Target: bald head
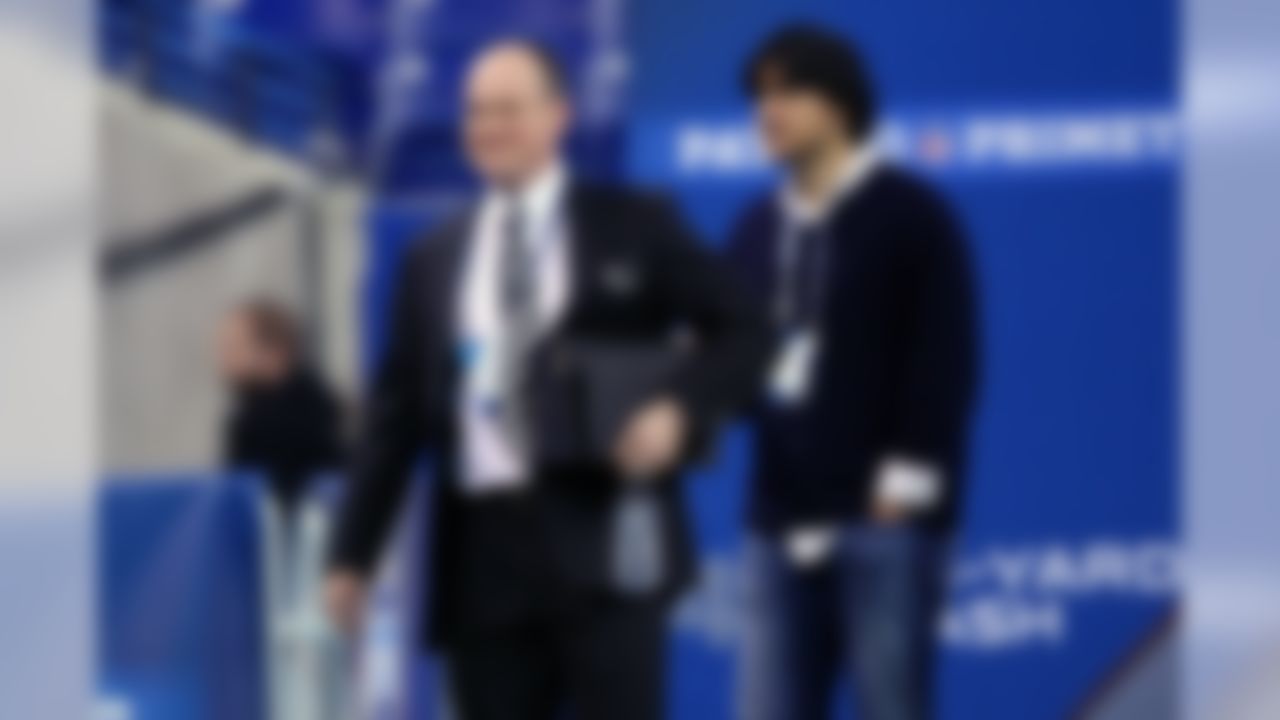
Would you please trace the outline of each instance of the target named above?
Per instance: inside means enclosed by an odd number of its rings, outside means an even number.
[[[552,58],[534,45],[520,41],[503,41],[488,47],[474,59],[466,78],[464,133],[468,158],[474,170],[487,182],[504,187],[518,187],[556,160],[569,123],[569,108],[559,70]]]

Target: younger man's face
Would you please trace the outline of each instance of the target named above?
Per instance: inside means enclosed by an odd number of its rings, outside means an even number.
[[[789,165],[801,163],[831,143],[845,136],[844,119],[838,110],[827,98],[812,90],[792,85],[775,69],[765,68],[756,97],[756,112],[757,124],[767,152],[773,160]]]

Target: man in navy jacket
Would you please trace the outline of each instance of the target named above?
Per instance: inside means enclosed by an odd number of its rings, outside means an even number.
[[[841,38],[817,27],[791,26],[770,37],[749,61],[744,78],[767,150],[785,171],[783,187],[752,204],[737,223],[730,245],[731,259],[750,287],[764,289],[771,304],[775,341],[773,360],[755,413],[758,441],[748,521],[749,635],[743,660],[742,715],[749,718],[798,720],[825,716],[832,683],[842,668],[851,675],[863,716],[873,720],[929,718],[935,617],[942,594],[946,544],[962,500],[966,432],[978,371],[974,297],[967,248],[947,205],[929,187],[879,158],[870,141],[875,119],[872,92],[854,50]]]

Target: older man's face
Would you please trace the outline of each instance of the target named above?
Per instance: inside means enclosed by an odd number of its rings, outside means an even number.
[[[544,70],[527,50],[514,46],[502,46],[484,53],[474,62],[467,79],[465,97],[465,142],[468,158],[474,170],[488,182],[502,186],[515,186],[524,182],[555,158],[568,124],[568,110],[563,99],[554,89]]]

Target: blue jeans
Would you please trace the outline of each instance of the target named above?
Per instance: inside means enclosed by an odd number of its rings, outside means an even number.
[[[813,568],[797,568],[788,558],[780,538],[751,536],[746,547],[746,624],[739,680],[739,717],[745,720],[814,720],[828,717],[835,682],[841,672],[849,673],[861,720],[925,720],[932,716],[932,687],[937,613],[945,569],[945,543],[935,535],[913,528],[851,525],[841,530],[832,556]]]

